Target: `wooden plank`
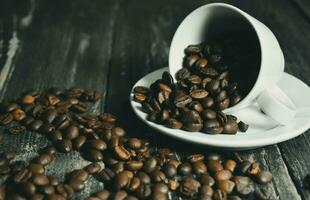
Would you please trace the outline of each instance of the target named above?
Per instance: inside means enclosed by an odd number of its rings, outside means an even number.
[[[107,86],[107,79],[113,36],[114,24],[119,8],[119,3],[116,1],[98,1],[90,3],[84,0],[67,2],[57,0],[52,2],[44,1],[40,1],[37,6],[37,10],[33,19],[33,24],[25,31],[20,40],[21,46],[21,50],[17,57],[12,57],[12,62],[7,65],[15,67],[14,73],[7,72],[11,77],[5,81],[5,87],[1,90],[1,94],[7,99],[15,98],[23,92],[30,89],[44,90],[52,86],[58,86],[63,88],[70,87],[76,84],[80,85],[86,88],[93,88],[103,92],[103,100],[97,104],[92,110],[96,113],[103,110],[104,98]],[[11,150],[17,153],[17,159],[29,160],[37,155],[37,150],[47,145],[48,141],[35,133],[28,132],[21,136],[6,135],[0,147],[0,152],[4,150]],[[77,152],[73,152],[68,154],[57,153],[55,161],[48,168],[47,174],[56,174],[61,177],[74,169],[83,167],[88,163],[81,158]],[[90,179],[84,192],[77,196],[76,199],[83,199],[103,186],[97,181]],[[2,77],[9,77],[5,75]]]

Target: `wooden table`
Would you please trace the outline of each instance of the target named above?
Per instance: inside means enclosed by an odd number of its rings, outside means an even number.
[[[166,1],[120,0],[95,0],[91,1],[83,0],[66,1],[62,0],[45,1],[33,0],[1,0],[0,8],[0,100],[16,98],[22,92],[31,89],[43,90],[52,86],[57,86],[67,88],[74,85],[78,85],[88,88],[95,88],[103,93],[103,99],[95,105],[94,113],[108,111],[120,117],[120,125],[127,128],[128,134],[147,138],[152,141],[153,147],[172,147],[178,154],[182,155],[194,152],[207,152],[209,149],[178,141],[152,130],[139,121],[133,113],[128,102],[128,95],[133,84],[144,75],[156,69],[167,66],[169,47],[174,32],[181,21],[189,12],[201,5],[218,1],[201,0],[197,1],[173,0]],[[310,84],[310,58],[309,54],[310,46],[310,4],[308,0],[262,0],[258,1],[240,0],[226,0],[221,2],[230,3],[239,7],[252,15],[264,23],[275,33],[284,52],[286,60],[285,71]],[[306,174],[310,172],[310,132],[306,131],[303,135],[283,143],[241,153],[243,157],[256,160],[261,163],[262,167],[271,171],[274,175],[273,183],[263,188],[270,195],[270,199],[281,199],[285,200],[310,199],[310,191],[304,188],[302,181]],[[34,133],[28,133],[21,136],[12,136],[6,135],[0,146],[0,151],[9,150],[17,153],[17,159],[29,160],[36,155],[37,150],[45,146],[48,141],[44,138]],[[56,161],[48,169],[48,174],[55,174],[61,176],[68,172],[88,164],[80,157],[78,151],[67,154],[57,154]],[[87,188],[75,199],[82,199],[103,186],[94,179],[90,179]]]

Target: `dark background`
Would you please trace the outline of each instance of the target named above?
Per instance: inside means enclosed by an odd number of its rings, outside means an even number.
[[[284,52],[286,60],[285,70],[310,85],[310,58],[309,54],[310,38],[310,0],[260,0],[192,1],[168,0],[164,1],[152,0],[55,0],[51,1],[43,0],[0,0],[0,100],[15,98],[22,92],[33,88],[43,90],[52,86],[58,86],[66,88],[75,85],[97,89],[103,93],[103,99],[93,107],[94,113],[108,111],[120,117],[120,125],[128,129],[128,134],[144,137],[151,140],[154,148],[159,146],[170,147],[176,150],[178,154],[185,155],[191,152],[200,152],[204,153],[210,150],[166,137],[150,129],[141,123],[134,115],[129,107],[128,98],[131,87],[139,78],[156,69],[167,66],[170,42],[178,25],[187,14],[199,6],[212,2],[223,2],[230,3],[244,10],[267,25],[274,32]],[[242,152],[243,157],[259,161],[264,169],[270,170],[274,175],[273,182],[262,189],[273,199],[283,199],[287,200],[302,199],[310,199],[310,192],[303,187],[302,180],[310,170],[310,134],[308,130],[305,134],[284,143],[250,151]],[[0,151],[11,150],[17,153],[17,159],[29,160],[35,156],[37,151],[48,143],[46,139],[30,132],[21,136],[6,136],[0,147]],[[57,154],[56,160],[48,169],[48,173],[63,176],[65,173],[88,164],[81,159],[77,151],[69,154]],[[75,199],[82,199],[102,186],[91,178],[85,192]]]

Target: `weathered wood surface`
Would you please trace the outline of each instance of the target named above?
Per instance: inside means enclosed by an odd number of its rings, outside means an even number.
[[[76,84],[86,87],[100,90],[103,94],[103,99],[93,107],[93,112],[108,111],[120,116],[120,124],[128,129],[129,134],[144,137],[152,141],[154,148],[162,146],[172,147],[181,156],[194,152],[208,152],[213,150],[178,141],[162,135],[146,126],[135,117],[129,106],[128,98],[131,87],[142,76],[156,69],[167,66],[170,41],[178,25],[187,14],[199,6],[209,2],[226,2],[237,6],[249,13],[267,25],[276,35],[284,52],[286,60],[286,71],[310,84],[310,59],[308,55],[310,44],[310,27],[309,12],[310,6],[308,0],[278,0],[250,1],[244,0],[206,1],[186,1],[170,0],[164,2],[135,0],[131,1],[121,0],[89,1],[85,0],[67,1],[56,0],[52,1],[24,0],[0,0],[0,100],[15,98],[23,91],[34,88],[42,90],[51,86],[69,87]],[[249,158],[259,161],[263,168],[269,169],[274,175],[274,180],[269,186],[261,188],[270,195],[270,199],[310,199],[310,192],[303,187],[302,180],[306,174],[310,172],[310,147],[309,143],[310,131],[292,140],[276,145],[250,151],[241,152],[244,158]],[[37,150],[46,145],[48,141],[33,133],[26,133],[23,137],[7,136],[0,146],[0,152],[5,149],[13,150],[18,154],[18,158],[28,160],[35,156]],[[57,154],[56,162],[48,168],[48,173],[61,176],[75,168],[79,168],[87,164],[76,152],[68,154]],[[75,199],[82,199],[102,186],[92,178],[86,190]]]

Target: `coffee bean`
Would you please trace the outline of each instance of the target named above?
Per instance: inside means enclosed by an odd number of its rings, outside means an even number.
[[[223,131],[224,134],[236,134],[238,130],[238,123],[235,121],[229,118],[228,120],[227,118],[227,123],[225,124],[223,128],[224,128]]]
[[[226,197],[229,199],[227,200],[242,200],[239,196],[234,195]]]
[[[188,131],[192,132],[196,132],[201,130],[203,126],[201,117],[200,116],[198,112],[191,110],[190,111],[184,112],[182,115],[183,128]]]
[[[201,114],[202,119],[205,120],[209,120],[216,119],[217,115],[217,113],[213,110],[209,109],[205,109]]]
[[[209,97],[207,97],[201,100],[202,107],[203,106],[205,108],[210,108],[214,105],[214,101],[213,98]]]
[[[74,191],[78,192],[84,190],[85,186],[84,182],[78,179],[73,179],[71,180],[70,180],[68,184]]]
[[[213,177],[212,177],[208,174],[202,174],[200,177],[200,182],[202,185],[206,185],[212,187],[215,183],[215,181]]]
[[[176,79],[179,80],[187,79],[191,74],[190,73],[188,70],[189,69],[183,68],[181,69],[178,71],[177,71],[176,75]]]
[[[185,178],[183,182],[180,187],[180,192],[185,196],[190,197],[194,197],[195,194],[199,192],[198,191],[201,185],[198,181],[192,178]]]
[[[130,171],[124,170],[126,171],[124,171],[120,173],[115,176],[115,188],[118,190],[125,188],[130,181],[133,177],[133,173]]]
[[[188,158],[186,158],[189,162],[193,163],[201,161],[205,160],[204,159],[204,155],[200,154],[194,154],[192,155],[186,157]]]
[[[217,183],[219,189],[223,191],[228,194],[232,193],[233,190],[235,186],[235,183],[229,180],[222,180]]]
[[[72,140],[72,145],[73,149],[77,150],[81,148],[85,143],[87,138],[85,136],[81,135],[76,138]]]
[[[233,106],[237,104],[241,101],[242,97],[239,95],[233,95],[230,99],[230,105]]]
[[[5,112],[11,112],[21,107],[17,104],[15,103],[10,103],[6,105],[4,109]]]
[[[43,124],[43,121],[39,120],[34,120],[29,126],[29,127],[32,131],[36,131],[40,129]]]
[[[147,184],[142,184],[137,188],[136,192],[135,192],[138,197],[142,199],[147,199],[150,195],[151,197],[151,186]]]
[[[92,163],[90,164],[85,167],[85,170],[90,174],[94,174],[98,173],[101,169],[101,165],[98,163]]]
[[[219,171],[215,173],[214,178],[215,180],[219,181],[224,180],[228,180],[232,177],[232,173],[228,170],[224,169],[224,170]]]
[[[139,186],[140,186],[141,182],[139,178],[135,177],[133,177],[133,178],[129,180],[129,184],[127,184],[126,189],[133,192],[134,191],[136,191]]]
[[[24,119],[26,116],[25,112],[22,110],[18,108],[16,109],[12,112],[12,114],[13,116],[16,121],[20,121]]]
[[[238,193],[243,196],[246,196],[254,192],[254,187],[253,182],[250,178],[242,176],[236,176],[232,178],[232,180],[235,184],[235,188]]]
[[[215,160],[211,160],[207,162],[208,171],[212,173],[215,173],[223,170],[224,169],[223,166],[219,161]]]
[[[72,149],[72,144],[71,140],[67,139],[62,139],[64,140],[59,140],[57,143],[58,150],[61,152],[66,153],[71,151]]]
[[[117,157],[122,160],[129,160],[131,156],[130,152],[122,146],[117,146],[115,147],[114,148],[114,152]]]
[[[193,163],[193,172],[198,175],[205,174],[207,171],[207,167],[203,161],[200,161]]]
[[[203,127],[203,132],[205,132],[211,134],[219,134],[223,132],[223,128],[220,124],[218,120],[214,119],[210,119],[210,120],[205,121]]]
[[[70,140],[75,138],[79,136],[79,128],[76,126],[72,125],[68,127],[65,132],[65,138]]]
[[[22,133],[26,131],[26,127],[17,125],[18,126],[13,126],[9,128],[9,132],[12,134],[18,134]]]
[[[237,164],[234,160],[227,160],[225,164],[224,163],[224,168],[232,172],[234,172],[235,168],[236,168]]]
[[[65,198],[72,198],[72,197],[74,193],[74,191],[69,185],[65,184],[59,184],[56,188],[57,193],[58,193]]]
[[[176,176],[177,172],[177,168],[174,166],[170,164],[166,164],[168,165],[165,165],[163,169],[165,174],[168,178],[174,178],[172,177]]]
[[[30,197],[35,193],[36,189],[35,185],[30,182],[24,182],[18,185],[18,189],[19,193],[25,196]]]
[[[218,189],[214,191],[213,198],[215,200],[226,200],[227,198],[227,194],[223,191],[220,189]]]
[[[0,168],[0,175],[4,175],[9,174],[11,170],[9,166],[10,165],[8,165],[4,164],[6,165],[1,165]]]
[[[115,174],[111,169],[107,168],[104,169],[99,172],[99,174],[98,174],[100,179],[105,181],[109,181],[113,178]]]
[[[212,197],[214,192],[212,188],[213,187],[211,187],[208,185],[202,185],[199,191],[200,195],[200,199],[205,199],[207,198],[208,200],[208,197]]]
[[[176,119],[172,118],[171,118],[167,120],[166,119],[165,125],[166,127],[174,129],[181,129],[183,125],[181,122]]]
[[[194,99],[202,99],[208,96],[208,92],[205,90],[201,89],[197,89],[192,91],[191,90],[190,96]]]
[[[182,94],[181,94],[177,96],[176,96],[174,100],[174,102],[175,106],[180,108],[184,107],[192,101],[192,98],[190,96]]]
[[[57,111],[54,109],[50,109],[48,110],[44,113],[43,118],[46,122],[51,123],[52,123],[57,116]]]
[[[151,179],[155,182],[161,182],[165,180],[166,179],[166,175],[161,171],[156,169],[157,170],[152,171],[151,174]]]
[[[184,51],[185,53],[185,54],[189,55],[193,54],[197,54],[200,53],[201,49],[201,47],[202,46],[198,45],[194,44],[196,45],[190,45],[186,47]]]
[[[70,177],[72,178],[70,179],[75,179],[80,180],[84,182],[88,179],[89,175],[87,171],[80,169],[79,170],[75,170],[72,172]]]
[[[88,140],[86,143],[87,146],[91,148],[93,148],[97,150],[102,151],[106,149],[107,147],[107,145],[103,140],[99,139],[91,139],[93,140]]]
[[[50,195],[54,193],[55,192],[55,188],[53,186],[49,185],[44,185],[46,186],[40,186],[38,189],[39,192],[45,195]]]
[[[190,164],[186,162],[181,164],[178,166],[178,172],[182,175],[186,176],[190,174],[192,170],[191,164]]]
[[[252,175],[257,175],[260,171],[260,167],[258,163],[254,162],[250,165],[250,166],[247,171],[247,174]]]
[[[37,161],[35,162],[44,166],[47,165],[52,162],[54,158],[53,155],[49,154],[42,154],[34,161]]]
[[[263,171],[259,172],[256,176],[257,181],[262,184],[266,184],[272,181],[272,176],[270,172],[266,171]]]
[[[155,170],[157,164],[157,160],[153,157],[151,157],[147,158],[144,162],[143,166],[143,170],[148,173],[153,172],[151,171]]]
[[[30,171],[34,174],[43,174],[45,171],[44,167],[42,166],[44,165],[33,163],[32,162],[29,166]]]
[[[105,189],[104,189],[100,190],[100,191],[96,193],[96,197],[97,197],[101,200],[107,200],[109,197],[111,193],[107,190]]]
[[[252,164],[253,163],[247,160],[243,160],[240,164],[238,168],[239,171],[243,174],[245,174]]]
[[[35,185],[40,186],[44,186],[49,184],[49,180],[48,177],[42,174],[33,174],[32,181]]]
[[[46,200],[65,200],[65,197],[61,196],[63,195],[54,194],[50,194],[52,195],[47,195]]]
[[[246,132],[248,129],[249,125],[244,123],[245,122],[240,121],[238,124],[238,127],[241,132]]]
[[[178,181],[176,180],[171,180],[170,182],[169,180],[168,186],[170,190],[174,191],[178,189],[180,185]]]
[[[32,172],[28,169],[24,169],[18,172],[13,176],[13,180],[15,183],[19,183],[27,181],[32,175]]]
[[[84,151],[85,157],[88,160],[92,162],[98,162],[102,160],[103,158],[103,154],[99,151],[95,149],[88,149]]]
[[[217,108],[220,110],[223,110],[229,107],[230,103],[230,99],[228,98],[227,98],[223,100],[218,102],[217,104]]]
[[[141,161],[133,161],[135,160],[126,162],[126,169],[130,170],[131,171],[135,171],[140,170],[143,166],[143,162]]]
[[[50,185],[55,186],[57,186],[59,183],[59,179],[57,177],[53,176],[49,176],[49,181]]]

